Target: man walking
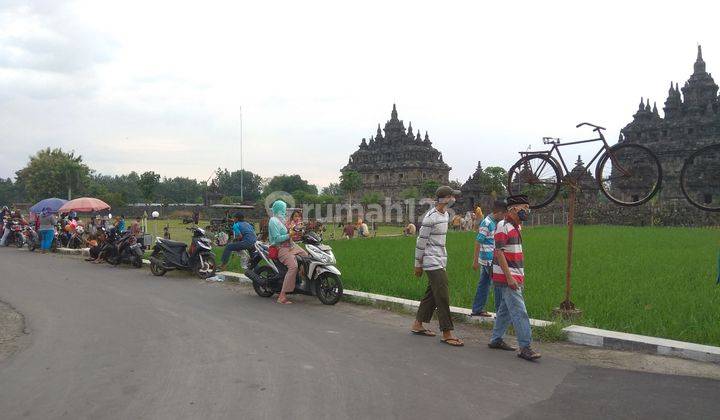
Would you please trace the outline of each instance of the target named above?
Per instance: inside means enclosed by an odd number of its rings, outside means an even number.
[[[492,273],[493,256],[495,247],[494,237],[496,229],[497,223],[504,218],[506,210],[506,204],[504,200],[496,200],[493,205],[493,212],[483,219],[479,226],[475,244],[473,264],[473,268],[476,272],[480,266],[481,268],[480,278],[472,307],[471,316],[490,317],[491,315],[485,310],[490,288]],[[499,297],[495,295],[495,307],[496,313],[499,305]]]
[[[530,323],[523,297],[524,273],[521,227],[522,221],[527,220],[530,209],[527,195],[515,195],[507,198],[507,212],[504,220],[500,221],[497,225],[495,236],[495,247],[492,278],[495,288],[495,297],[499,302],[497,309],[496,318],[489,347],[493,349],[498,349],[512,351],[516,349],[504,342],[503,338],[508,326],[512,322],[520,349],[517,356],[530,361],[542,357],[530,347],[532,341]]]
[[[454,190],[448,186],[440,186],[436,192],[437,201],[435,207],[431,209],[424,215],[416,242],[415,263],[415,275],[420,278],[424,270],[428,275],[428,286],[416,314],[416,319],[411,328],[413,334],[428,336],[436,336],[434,332],[424,327],[423,323],[430,322],[436,308],[440,328],[443,337],[441,341],[452,346],[464,346],[463,341],[453,335],[453,325],[450,312],[449,303],[448,277],[446,272],[447,260],[447,252],[445,247],[449,216],[446,208],[455,203],[455,196],[460,194],[459,190]]]

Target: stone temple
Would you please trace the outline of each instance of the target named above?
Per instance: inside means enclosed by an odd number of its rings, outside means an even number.
[[[402,199],[403,191],[413,188],[419,188],[425,181],[434,180],[441,184],[448,184],[450,166],[443,161],[442,154],[432,146],[428,133],[422,138],[419,130],[414,134],[411,122],[406,130],[403,121],[398,119],[398,113],[394,104],[390,118],[382,131],[379,123],[375,137],[370,136],[369,140],[363,138],[358,149],[351,155],[347,164],[341,171],[353,170],[359,172],[362,178],[362,186],[356,196],[361,197],[367,193],[376,192],[385,197],[390,197],[393,201]]]
[[[671,82],[667,98],[663,106],[664,115],[661,117],[655,104],[651,107],[649,98],[646,102],[641,98],[640,105],[631,122],[621,130],[619,142],[624,142],[640,144],[648,147],[658,156],[663,170],[663,179],[660,197],[663,201],[681,199],[685,200],[680,189],[679,177],[682,166],[686,158],[694,151],[704,146],[720,142],[720,101],[718,97],[718,86],[706,69],[706,64],[703,59],[701,47],[699,45],[693,73],[682,88]],[[705,202],[716,200],[720,191],[703,191]]]

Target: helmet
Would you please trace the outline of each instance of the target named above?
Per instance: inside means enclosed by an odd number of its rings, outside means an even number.
[[[309,231],[304,235],[302,239],[304,243],[312,245],[317,245],[321,244],[322,240],[322,239],[317,233],[313,231]]]
[[[84,232],[84,228],[82,226],[78,226],[76,229],[76,233],[79,235],[82,235]]]

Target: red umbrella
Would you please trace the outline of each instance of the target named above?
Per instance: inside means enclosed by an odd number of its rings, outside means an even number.
[[[68,213],[72,211],[81,212],[98,212],[104,210],[109,210],[110,206],[103,201],[95,198],[83,197],[66,202],[59,210],[60,213]]]

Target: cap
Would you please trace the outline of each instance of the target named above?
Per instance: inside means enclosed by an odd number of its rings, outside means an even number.
[[[439,198],[445,198],[451,196],[456,196],[461,194],[461,191],[452,189],[450,186],[440,186],[436,191],[436,197]]]
[[[524,194],[521,194],[517,195],[513,195],[509,196],[506,200],[508,207],[514,205],[530,204],[529,203],[528,196]]]

